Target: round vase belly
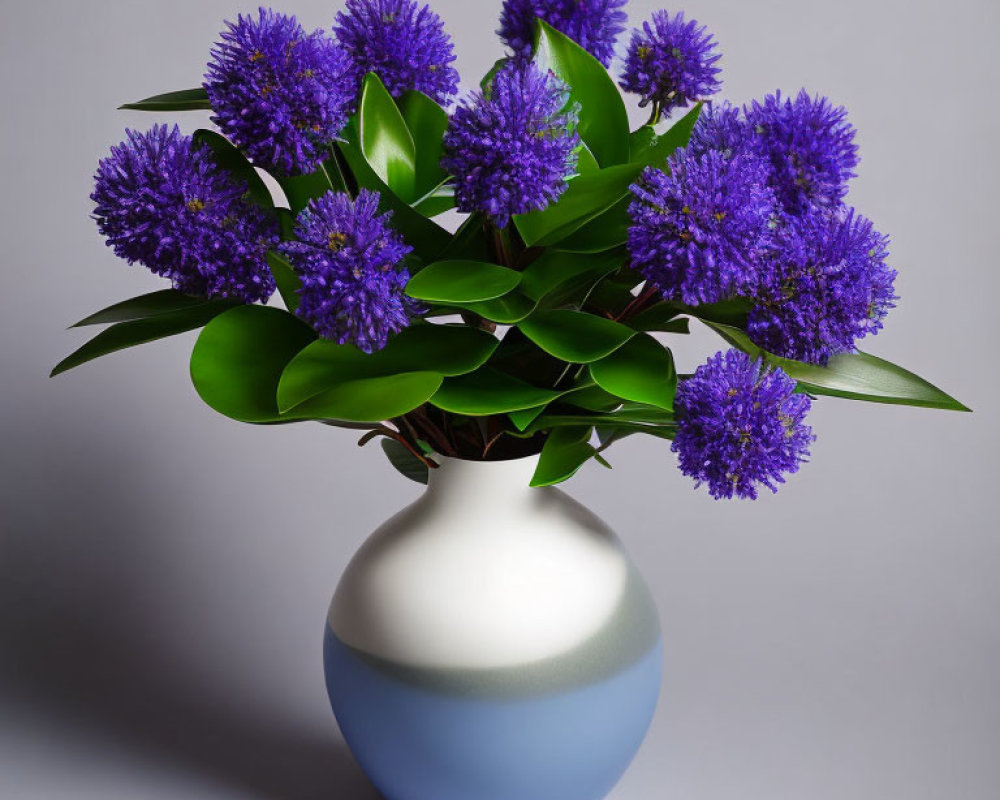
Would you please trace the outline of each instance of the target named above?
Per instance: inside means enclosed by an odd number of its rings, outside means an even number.
[[[599,519],[559,490],[528,488],[538,457],[506,462],[468,462],[443,458],[423,496],[376,531],[352,560],[333,598],[325,638],[324,655],[329,696],[344,737],[365,773],[387,800],[600,800],[611,790],[641,745],[656,706],[662,667],[662,646],[655,607],[643,581],[612,532]]]

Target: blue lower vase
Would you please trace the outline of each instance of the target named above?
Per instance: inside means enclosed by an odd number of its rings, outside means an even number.
[[[527,488],[537,459],[485,463],[442,459],[423,496],[376,531],[351,562],[335,594],[325,635],[324,656],[329,696],[344,738],[367,776],[387,800],[601,800],[617,783],[642,743],[656,708],[662,669],[662,645],[655,606],[644,583],[612,532],[595,516],[559,490]]]

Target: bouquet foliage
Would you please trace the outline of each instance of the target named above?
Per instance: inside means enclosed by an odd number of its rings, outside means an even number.
[[[740,107],[708,100],[720,88],[717,45],[705,28],[681,15],[658,12],[632,33],[615,80],[608,70],[625,27],[624,0],[505,0],[499,32],[508,49],[475,90],[460,96],[452,43],[436,13],[412,0],[348,0],[329,31],[308,32],[292,17],[266,9],[228,24],[215,47],[202,86],[122,106],[157,113],[210,109],[214,127],[187,136],[167,125],[132,132],[99,164],[93,198],[98,228],[117,255],[170,280],[173,287],[114,305],[77,324],[110,326],[58,365],[55,374],[116,350],[201,328],[190,362],[195,389],[210,407],[235,420],[262,425],[312,421],[363,431],[362,444],[381,436],[387,456],[405,475],[424,482],[437,454],[481,461],[541,453],[533,485],[560,483],[623,438],[637,433],[671,440],[682,470],[717,497],[755,497],[762,486],[774,489],[807,458],[813,434],[804,419],[817,395],[958,410],[965,407],[921,378],[856,348],[856,341],[878,332],[896,299],[887,239],[843,200],[859,157],[846,112],[821,96],[774,94]],[[668,338],[687,333],[692,319],[713,329],[728,346],[689,375],[677,375]],[[619,85],[651,111],[648,123],[632,131]]]

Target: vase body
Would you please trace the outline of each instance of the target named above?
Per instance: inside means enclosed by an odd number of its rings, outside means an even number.
[[[342,733],[363,770],[387,800],[601,800],[617,782],[641,744],[655,710],[661,678],[662,646],[656,609],[644,583],[614,534],[596,517],[557,488],[528,488],[538,457],[506,462],[476,462],[442,459],[423,496],[375,531],[354,557],[335,592],[326,627],[324,654],[328,693]]]

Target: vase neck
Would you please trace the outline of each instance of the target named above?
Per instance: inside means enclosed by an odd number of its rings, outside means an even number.
[[[439,467],[430,471],[427,493],[428,500],[451,501],[461,498],[464,503],[472,502],[476,508],[495,507],[525,501],[537,491],[529,487],[540,457],[536,455],[513,460],[488,462],[463,460],[436,456]]]

